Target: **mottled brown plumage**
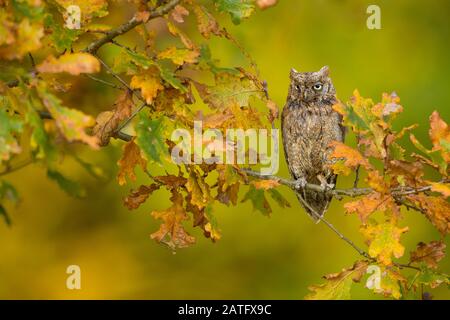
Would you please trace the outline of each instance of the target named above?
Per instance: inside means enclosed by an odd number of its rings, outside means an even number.
[[[329,167],[330,162],[329,157],[331,150],[329,145],[331,141],[344,141],[345,131],[342,125],[342,117],[331,108],[336,101],[335,90],[331,80],[328,75],[328,67],[323,67],[319,72],[298,72],[292,69],[290,76],[291,81],[287,101],[282,114],[282,132],[285,155],[291,176],[300,182],[300,186],[304,186],[305,182],[329,187],[333,187],[336,183],[336,177]],[[303,196],[306,201],[320,216],[324,215],[332,198],[324,194],[301,188],[298,197]],[[312,214],[310,209],[304,206],[305,210],[315,221],[319,221],[317,217]]]

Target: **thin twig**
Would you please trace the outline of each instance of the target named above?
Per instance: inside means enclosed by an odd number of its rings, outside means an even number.
[[[111,88],[122,90],[122,88],[113,83],[109,82],[99,78],[93,76],[89,74],[85,74],[85,76],[92,80],[108,86],[113,87]]]
[[[353,188],[357,188],[358,186],[359,180],[360,166],[359,164],[356,168],[355,173],[355,179],[353,184]]]
[[[366,252],[354,244],[354,242],[349,239],[350,238],[345,237],[342,233],[338,231],[336,227],[335,227],[319,214],[315,211],[303,197],[300,193],[299,198],[303,205],[309,209],[314,216],[322,222],[328,227],[342,239],[355,249],[358,253],[368,259],[372,259],[367,252]]]
[[[146,105],[147,107],[147,103],[145,102],[139,106],[122,124],[118,126],[118,127],[115,131],[115,132],[119,132],[130,123],[130,122]]]
[[[112,70],[110,66],[109,66],[101,59],[97,56],[96,57],[103,66],[107,71],[110,74],[120,82],[125,88],[131,92],[133,92],[133,89],[128,85],[126,81],[125,81],[117,74]]]

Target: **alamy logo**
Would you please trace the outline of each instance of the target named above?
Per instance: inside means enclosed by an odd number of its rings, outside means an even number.
[[[69,29],[77,29],[77,30],[81,28],[81,10],[79,6],[75,5],[71,5],[66,8],[66,11],[64,15],[65,23],[65,27]]]
[[[67,289],[72,290],[80,290],[81,288],[81,270],[79,266],[77,265],[69,265],[66,270],[66,273],[70,275],[66,278],[66,285]]]
[[[377,29],[381,29],[381,10],[379,6],[377,5],[368,5],[366,13],[371,15],[367,18],[366,24],[368,29],[371,30]]]
[[[368,278],[366,283],[366,287],[369,289],[380,290],[381,288],[381,270],[379,266],[373,265],[368,266],[366,273],[371,274]]]

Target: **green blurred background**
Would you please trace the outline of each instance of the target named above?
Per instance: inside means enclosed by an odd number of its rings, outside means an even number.
[[[88,189],[87,198],[79,200],[69,197],[47,178],[44,169],[38,166],[29,166],[5,177],[17,187],[23,199],[18,208],[9,208],[13,221],[11,229],[0,223],[0,298],[51,299],[126,298],[149,299],[302,299],[308,292],[308,285],[321,282],[321,276],[350,266],[359,258],[356,252],[322,224],[315,225],[303,211],[292,193],[285,187],[279,188],[292,204],[292,208],[281,210],[273,203],[274,212],[269,219],[254,211],[248,202],[231,209],[217,203],[214,210],[224,237],[216,244],[204,238],[199,230],[188,229],[197,239],[197,245],[174,253],[150,239],[149,234],[158,228],[159,223],[150,216],[151,210],[169,207],[168,197],[161,192],[153,196],[138,210],[130,212],[121,203],[130,186],[118,187],[114,177],[122,143],[117,142],[99,153],[93,153],[80,148],[80,157],[103,167],[111,178],[106,182],[95,180],[72,161],[65,161],[64,171],[67,175],[82,182]],[[401,98],[406,112],[397,120],[398,127],[418,122],[417,137],[427,142],[428,116],[436,109],[446,121],[450,122],[450,99],[449,24],[450,2],[446,0],[437,1],[281,0],[275,7],[257,13],[237,27],[224,15],[221,20],[258,64],[262,78],[268,81],[270,96],[282,107],[287,93],[289,69],[293,67],[300,71],[313,71],[328,64],[339,98],[347,100],[356,87],[364,95],[378,100],[382,92],[396,91]],[[439,240],[439,235],[428,221],[417,212],[404,212],[405,222],[411,229],[403,238],[406,247],[405,260],[418,241]],[[343,232],[362,246],[357,216],[345,216],[341,203],[334,201],[326,217]],[[72,106],[87,105],[92,113],[108,108],[115,97],[106,96],[101,87],[90,93],[80,84],[79,91],[71,99]],[[223,66],[241,65],[246,61],[236,49],[223,39],[213,39],[210,44],[213,55],[221,60]],[[66,290],[66,267],[72,264],[80,265],[82,274],[82,290]],[[382,16],[382,30],[366,29],[366,9],[369,4],[380,4]],[[127,19],[133,12],[118,6],[106,20],[117,24]],[[379,299],[361,285],[356,285],[352,291],[353,299]],[[450,293],[446,287],[431,291],[435,298],[449,299]],[[163,24],[155,20],[150,26],[167,37]],[[450,260],[447,256],[441,263],[443,271],[450,273]],[[287,177],[287,169],[282,155],[279,175]],[[351,184],[350,180],[340,179],[338,185],[345,187]],[[147,182],[141,174],[135,186]],[[197,32],[193,27],[188,27],[188,33]],[[109,49],[103,49],[102,54],[107,55]]]

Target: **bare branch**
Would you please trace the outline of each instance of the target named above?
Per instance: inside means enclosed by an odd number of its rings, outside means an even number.
[[[350,238],[345,237],[342,233],[338,231],[336,227],[335,227],[319,214],[311,207],[303,197],[300,193],[299,198],[303,205],[308,208],[313,215],[322,222],[335,233],[344,241],[346,242],[352,247],[361,255],[368,259],[372,259],[367,252],[366,252],[354,244],[354,242],[349,239]]]

